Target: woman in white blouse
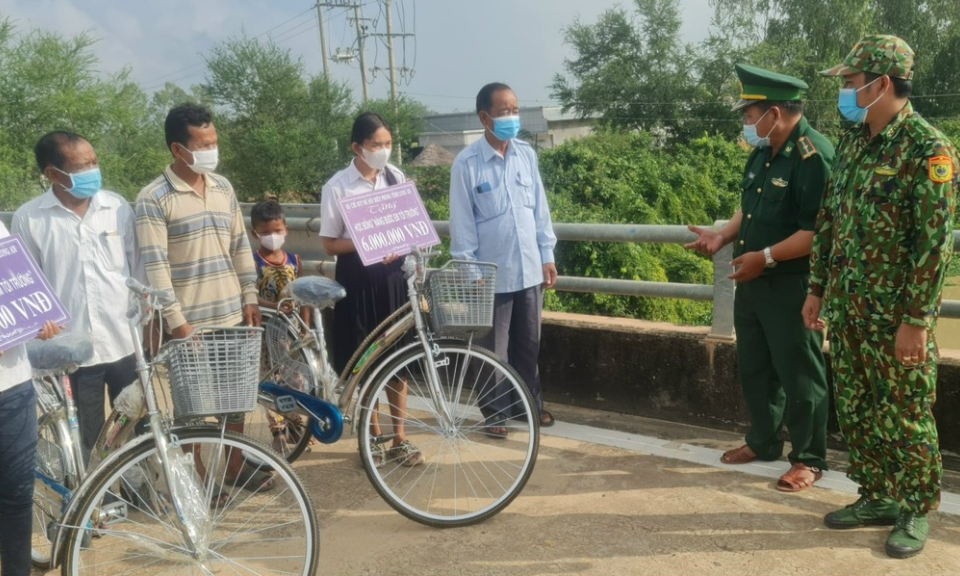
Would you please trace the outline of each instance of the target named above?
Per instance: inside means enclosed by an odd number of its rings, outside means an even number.
[[[407,301],[406,285],[401,268],[401,261],[395,256],[389,256],[381,263],[363,266],[342,218],[337,201],[341,198],[392,186],[406,181],[403,172],[388,163],[392,148],[392,133],[386,121],[376,113],[366,112],[356,118],[353,125],[351,146],[355,156],[348,166],[333,176],[323,187],[321,201],[321,235],[323,248],[326,253],[337,257],[336,280],[346,288],[346,297],[338,302],[334,310],[333,365],[339,374],[367,335],[386,318]],[[388,388],[394,442],[388,452],[381,443],[370,446],[374,460],[379,465],[387,459],[408,466],[414,466],[423,462],[422,453],[406,438],[404,425],[407,391],[406,383],[399,381]],[[379,423],[375,418],[372,431],[373,436],[381,435]]]

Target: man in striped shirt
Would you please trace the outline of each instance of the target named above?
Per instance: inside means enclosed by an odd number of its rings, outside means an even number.
[[[166,143],[174,158],[172,165],[139,193],[136,204],[137,232],[148,281],[155,288],[173,288],[178,302],[165,310],[165,319],[174,338],[184,338],[196,328],[208,326],[260,325],[260,316],[257,301],[256,272],[239,204],[232,187],[227,178],[211,172],[216,168],[218,158],[216,130],[209,111],[195,104],[186,104],[170,110],[165,123]]]
[[[136,201],[137,233],[147,279],[153,288],[173,288],[177,302],[163,311],[172,338],[186,338],[198,327],[228,327],[242,324],[259,326],[261,319],[257,300],[256,271],[239,204],[230,182],[222,176],[212,173],[218,162],[218,136],[209,111],[195,104],[185,104],[170,110],[165,122],[166,143],[175,160],[162,175],[141,190]],[[228,467],[228,483],[251,489],[266,490],[273,486],[270,475],[244,467],[240,452],[234,451]],[[244,415],[240,413],[227,416],[227,429],[242,433]]]

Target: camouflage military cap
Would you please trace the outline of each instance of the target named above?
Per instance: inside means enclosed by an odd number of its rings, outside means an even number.
[[[800,100],[804,90],[808,89],[808,84],[797,78],[745,64],[737,64],[735,68],[742,87],[740,100],[732,107],[732,111],[740,110],[759,101],[779,102]]]
[[[821,76],[842,76],[865,72],[911,80],[913,76],[914,58],[914,52],[906,42],[900,38],[890,35],[865,35],[853,48],[841,64],[820,72]]]

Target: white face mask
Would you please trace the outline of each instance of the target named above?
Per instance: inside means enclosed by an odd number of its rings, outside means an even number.
[[[188,167],[196,173],[201,174],[211,173],[215,170],[218,164],[218,147],[206,150],[190,151],[193,157],[193,164],[187,164]]]
[[[383,170],[387,164],[393,148],[386,147],[376,151],[369,151],[366,149],[361,147],[364,162],[370,167],[376,170]]]
[[[273,251],[280,249],[284,245],[286,234],[271,234],[262,236],[258,236],[260,241],[261,246],[268,250]]]

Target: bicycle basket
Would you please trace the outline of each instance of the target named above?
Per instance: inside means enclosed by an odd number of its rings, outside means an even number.
[[[266,350],[266,357],[261,368],[261,379],[274,381],[278,384],[293,388],[301,391],[310,392],[315,389],[314,372],[309,365],[302,361],[305,357],[305,353],[297,347],[305,345],[300,341],[306,338],[299,335],[300,327],[296,321],[291,319],[281,312],[273,315],[263,324],[264,330],[264,346]]]
[[[179,419],[252,411],[256,408],[259,382],[259,364],[263,329],[254,327],[235,327],[231,328],[211,328],[199,329],[188,339],[170,341],[164,348],[168,376],[175,417]]]
[[[494,294],[497,267],[496,264],[457,260],[452,260],[428,276],[426,292],[430,311],[431,328],[435,334],[442,336],[461,336],[471,334],[481,336],[491,329],[493,322]]]

